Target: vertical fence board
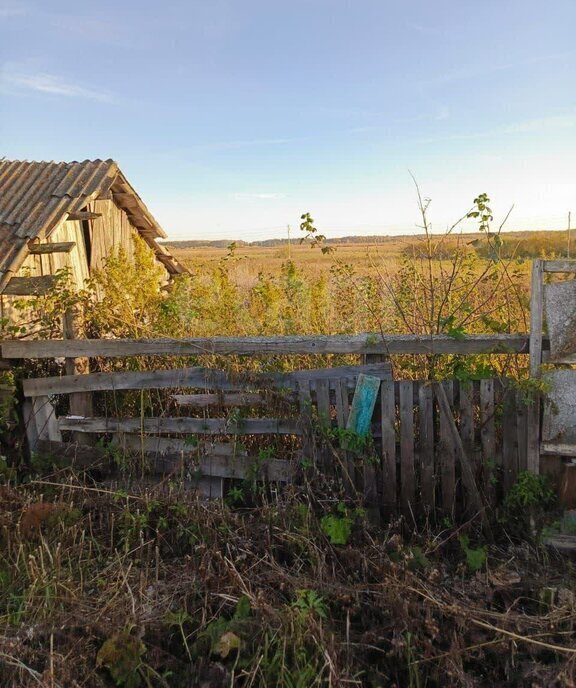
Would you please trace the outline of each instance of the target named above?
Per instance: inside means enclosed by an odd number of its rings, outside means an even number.
[[[59,427],[54,408],[48,396],[37,396],[32,399],[32,415],[36,426],[37,438],[41,440],[46,439],[56,441],[62,441],[61,433]]]
[[[329,380],[324,379],[316,381],[316,400],[319,424],[321,428],[328,429],[331,427],[330,396],[329,389]],[[319,451],[319,464],[324,473],[332,472],[333,462],[330,449],[326,438],[322,436]]]
[[[395,391],[395,384],[392,380],[381,382],[381,422],[382,444],[382,489],[383,511],[388,515],[395,513],[397,505],[397,474],[396,451],[396,414]]]
[[[487,499],[490,503],[494,503],[495,491],[494,479],[496,464],[496,439],[495,416],[494,389],[494,381],[484,379],[480,381],[480,410],[482,457],[484,491]]]
[[[435,483],[434,460],[434,421],[433,414],[434,408],[432,387],[425,383],[420,383],[418,391],[419,413],[419,452],[421,467],[421,497],[425,513],[433,513],[435,506]]]
[[[344,428],[346,427],[349,411],[349,401],[347,385],[345,381],[339,379],[334,381],[335,399],[336,407],[337,423],[339,428]]]
[[[329,387],[329,380],[325,379],[320,379],[316,381],[316,395],[318,415],[319,422],[323,426],[330,427],[331,423]]]
[[[456,491],[455,456],[455,448],[452,439],[448,419],[440,413],[439,430],[440,434],[437,448],[438,458],[438,464],[440,467],[441,481],[442,509],[448,513],[453,514],[455,505]],[[453,386],[452,381],[446,381],[442,383],[451,410],[453,407]]]
[[[527,444],[528,434],[527,429],[528,411],[526,402],[522,395],[521,391],[517,389],[516,398],[516,414],[517,430],[518,452],[518,471],[519,473],[527,470],[528,464],[527,453],[528,455]]]
[[[93,407],[93,395],[89,392],[74,393],[69,395],[69,409],[70,415],[89,417],[94,416]],[[68,308],[65,313],[63,320],[63,338],[72,340],[77,339],[80,330],[79,323],[79,316],[76,309]],[[85,357],[80,358],[65,358],[65,369],[66,375],[88,374],[90,371],[89,359]],[[73,433],[74,440],[80,444],[86,444],[90,445],[95,443],[95,438],[88,433]]]
[[[459,428],[463,446],[467,455],[474,466],[475,473],[477,473],[479,468],[476,461],[474,446],[474,421],[473,398],[473,383],[459,383],[459,405],[460,419]]]
[[[408,518],[413,511],[415,500],[415,477],[414,454],[414,412],[413,385],[412,381],[400,381],[399,387],[400,421],[401,481],[401,508],[404,515]]]
[[[298,392],[300,416],[300,420],[302,427],[302,450],[303,458],[315,463],[316,459],[312,438],[312,402],[310,390],[310,384],[308,380],[300,380],[298,383]]]
[[[504,416],[502,439],[502,460],[503,482],[503,491],[505,495],[515,482],[518,474],[518,432],[516,402],[516,395],[515,390],[505,390],[503,402],[503,418]]]
[[[532,266],[530,313],[531,320],[530,325],[530,377],[539,378],[541,374],[540,369],[542,358],[542,342],[544,319],[544,287],[543,283],[544,273],[544,267],[542,259],[536,259]],[[538,395],[533,403],[527,408],[526,441],[526,452],[527,470],[539,474],[540,464],[540,421],[541,401]]]
[[[334,381],[336,412],[338,427],[342,429],[346,429],[349,413],[349,397],[348,388],[346,380],[339,379]],[[340,452],[342,464],[342,468],[345,474],[343,477],[344,487],[348,495],[352,496],[355,492],[355,470],[354,461],[352,455],[343,448]]]
[[[32,406],[32,403],[30,399],[25,399],[22,406],[22,412],[29,452],[34,454],[39,439],[38,432]]]

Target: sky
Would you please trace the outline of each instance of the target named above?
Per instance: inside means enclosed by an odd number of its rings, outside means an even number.
[[[475,195],[488,193],[497,222],[514,206],[506,227],[510,229],[566,229],[569,211],[576,226],[576,0],[323,0],[83,0],[0,0],[0,155],[10,159],[59,160],[114,158],[172,239],[259,239],[297,234],[301,214],[310,211],[319,230],[331,238],[351,234],[398,234],[419,232],[413,175],[430,203],[429,214],[435,231],[442,231],[470,208]]]

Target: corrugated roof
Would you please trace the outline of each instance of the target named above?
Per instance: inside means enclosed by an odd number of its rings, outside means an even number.
[[[0,160],[0,292],[9,277],[9,273],[17,271],[27,254],[27,245],[30,239],[43,239],[65,219],[67,214],[79,211],[91,201],[110,192],[118,192],[121,196],[113,195],[115,202],[122,208],[125,204],[117,198],[129,198],[130,202],[124,209],[137,230],[146,233],[145,239],[156,253],[166,253],[153,241],[157,237],[166,237],[165,233],[112,159],[68,163],[15,161]],[[169,272],[174,273],[186,271],[173,259],[172,269],[167,265]]]

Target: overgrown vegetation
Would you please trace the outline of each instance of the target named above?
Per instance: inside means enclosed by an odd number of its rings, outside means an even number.
[[[139,688],[162,686],[219,687],[399,686],[570,685],[574,680],[573,620],[575,611],[573,568],[547,554],[538,543],[555,500],[544,478],[522,473],[501,509],[491,514],[496,539],[487,543],[476,518],[458,526],[449,513],[376,525],[353,490],[304,461],[298,467],[304,479],[280,491],[262,479],[267,461],[296,457],[299,446],[288,436],[262,447],[253,437],[233,438],[233,457],[250,451],[253,461],[244,481],[231,486],[224,499],[206,503],[182,485],[191,475],[166,476],[152,490],[143,487],[144,456],[128,454],[103,438],[99,448],[130,486],[104,486],[95,469],[78,477],[61,457],[36,455],[26,472],[0,462],[0,686]],[[463,217],[478,221],[481,240],[473,244],[457,232],[460,220],[444,235],[434,235],[428,218],[430,202],[418,195],[423,234],[392,264],[370,253],[362,269],[334,251],[307,212],[300,223],[308,253],[330,260],[329,271],[311,271],[291,254],[283,254],[279,269],[248,273],[241,245],[232,245],[211,268],[198,268],[163,289],[158,266],[145,244],[137,239],[133,258],[120,251],[79,292],[71,288],[68,271],[60,272],[54,293],[17,302],[22,319],[16,327],[4,321],[4,336],[57,335],[67,310],[80,314],[86,336],[145,337],[357,333],[444,334],[458,340],[469,334],[526,331],[528,298],[526,266],[495,228],[489,198],[481,193]],[[519,357],[504,353],[492,356],[406,356],[394,358],[396,377],[469,380],[505,373],[527,398],[545,391],[540,382],[529,379]],[[200,354],[173,358],[167,365],[207,364],[242,372],[282,370],[348,362],[346,357],[221,358]],[[96,396],[103,415],[140,417],[175,413],[169,393],[145,390]],[[346,453],[357,466],[371,464],[375,451],[372,438],[329,426],[325,418],[311,418],[321,450]],[[91,362],[97,370],[142,369],[159,364],[148,356]],[[14,415],[14,378],[7,374],[0,384],[8,394],[0,410],[2,430],[10,430]],[[288,407],[289,399],[279,390],[266,392],[267,413]],[[226,424],[241,426],[251,411],[225,408]],[[186,447],[201,456],[201,442],[191,436]],[[17,374],[39,372],[30,365]]]
[[[151,491],[118,492],[79,483],[70,475],[59,488],[50,477],[19,489],[1,487],[0,618],[0,684],[4,686],[69,686],[138,688],[148,686],[261,686],[265,687],[358,686],[569,685],[573,675],[572,621],[574,612],[573,573],[570,567],[547,559],[535,545],[487,546],[476,529],[409,532],[402,521],[383,527],[370,526],[358,508],[319,484],[319,491],[292,488],[271,500],[265,496],[252,508],[233,509],[222,502],[202,502],[172,481]]]

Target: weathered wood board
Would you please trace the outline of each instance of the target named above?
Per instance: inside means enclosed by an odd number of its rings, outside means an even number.
[[[371,333],[359,335],[251,337],[224,337],[173,339],[105,339],[70,342],[65,340],[35,341],[18,342],[7,340],[1,343],[3,358],[18,358],[91,357],[121,357],[139,355],[170,355],[174,356],[211,354],[242,355],[340,354],[452,354],[503,353],[529,353],[528,334],[476,335],[457,340],[446,335],[435,335],[431,337],[422,337],[414,335],[383,335]]]
[[[99,373],[44,378],[31,378],[23,381],[24,395],[28,397],[52,394],[68,394],[77,392],[126,390],[131,389],[175,389],[182,388],[229,391],[255,390],[270,387],[296,391],[300,381],[309,381],[311,388],[315,389],[317,380],[345,379],[350,387],[354,387],[359,374],[364,373],[382,379],[391,379],[391,369],[387,363],[294,371],[290,373],[264,373],[245,375],[232,375],[223,371],[199,366],[188,368],[144,371],[138,372]]]

